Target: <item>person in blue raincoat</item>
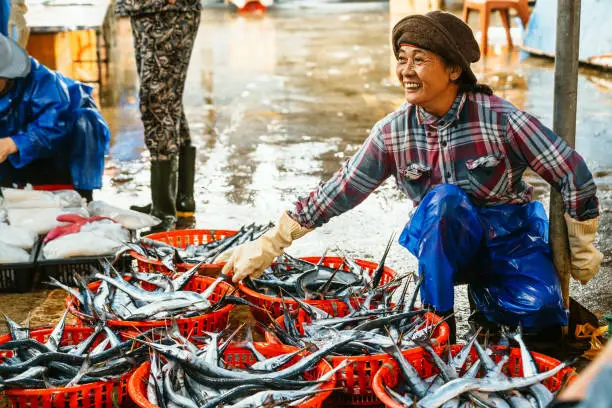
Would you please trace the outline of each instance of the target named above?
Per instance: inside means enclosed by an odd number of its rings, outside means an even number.
[[[0,96],[0,185],[5,186],[29,184],[43,186],[73,187],[87,199],[92,200],[92,190],[101,188],[105,154],[107,153],[110,140],[110,132],[91,95],[91,88],[47,68],[28,56],[25,50],[12,40],[1,34],[0,39]]]
[[[397,60],[396,73],[404,91],[406,103],[374,125],[368,138],[354,155],[330,179],[296,201],[292,208],[282,214],[276,227],[259,238],[224,253],[216,262],[227,261],[222,273],[233,272],[233,281],[259,276],[294,240],[356,206],[388,178],[393,177],[398,188],[412,200],[416,208],[398,241],[418,258],[418,268],[422,281],[420,294],[423,305],[448,318],[451,333],[450,341],[454,343],[454,284],[467,283],[475,305],[488,321],[510,326],[522,325],[526,332],[559,337],[568,320],[548,240],[548,221],[542,204],[532,200],[533,188],[521,176],[529,167],[563,195],[571,254],[571,271],[573,278],[585,285],[597,272],[603,256],[594,246],[599,214],[596,184],[582,157],[536,118],[494,94],[488,86],[478,83],[469,65],[479,60],[480,51],[470,27],[451,13],[436,11],[421,15],[409,15],[395,25],[392,35],[392,47]]]

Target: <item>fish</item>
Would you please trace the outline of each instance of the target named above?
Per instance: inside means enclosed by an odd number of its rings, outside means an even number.
[[[477,340],[478,331],[454,356],[449,356],[444,362],[443,355],[424,340],[416,340],[429,360],[438,368],[439,372],[425,388],[428,382],[415,375],[415,369],[406,366],[408,363],[400,352],[390,346],[386,349],[397,362],[400,367],[400,374],[405,391],[387,389],[388,395],[401,405],[408,407],[428,408],[462,406],[460,401],[468,401],[475,406],[503,408],[516,407],[541,407],[541,403],[553,400],[553,395],[541,382],[555,375],[572,364],[572,360],[565,361],[547,371],[539,372],[519,332],[515,333],[506,332],[507,336],[518,343],[521,349],[521,355],[524,377],[509,377],[504,374],[503,368],[508,361],[510,348],[503,346],[485,349]],[[469,361],[474,349],[479,359],[472,362]],[[484,375],[477,377],[482,366],[484,370]],[[490,355],[498,355],[498,362],[494,360]]]
[[[78,288],[71,288],[51,278],[48,284],[59,287],[67,291],[75,300],[74,306],[92,322],[112,320],[129,321],[138,321],[176,319],[205,314],[231,303],[251,304],[247,301],[227,294],[216,301],[212,301],[213,295],[221,283],[225,281],[228,277],[222,276],[213,281],[202,293],[185,290],[185,286],[197,275],[198,264],[186,272],[172,277],[159,273],[142,273],[134,272],[120,273],[112,268],[105,268],[105,273],[95,273],[94,278],[99,279],[100,283],[95,293],[91,291],[83,280],[77,277]]]
[[[247,287],[259,293],[270,296],[279,297],[283,295],[302,300],[316,300],[337,299],[357,297],[373,288],[378,288],[382,279],[385,260],[392,241],[390,240],[377,269],[369,273],[339,247],[334,250],[342,256],[343,263],[337,267],[326,266],[322,263],[323,257],[316,263],[294,257],[286,252],[277,258],[275,262],[263,272],[262,276],[256,279],[245,279],[244,282]],[[380,296],[388,296],[384,291],[379,291]],[[384,286],[389,289],[389,284]]]
[[[47,340],[42,342],[31,336],[32,332],[7,318],[10,326],[10,340],[0,346],[4,351],[13,351],[13,357],[5,358],[0,362],[0,389],[15,388],[45,388],[68,387],[117,378],[143,363],[147,357],[147,349],[140,343],[131,340],[121,341],[115,332],[101,323],[85,338],[76,344],[68,345],[62,344],[66,329],[65,323],[66,315],[65,313],[51,332]],[[143,339],[152,333],[143,333]]]
[[[246,342],[251,342],[248,328],[240,328],[227,335],[223,333],[209,333],[200,339],[199,350],[195,352],[193,343],[173,340],[172,329],[164,336],[159,336],[153,341],[140,339],[140,342],[151,348],[151,368],[147,381],[146,395],[149,401],[161,407],[170,407],[174,406],[208,408],[226,407],[242,408],[276,406],[296,406],[303,403],[310,397],[337,389],[325,386],[339,371],[346,368],[346,362],[314,379],[306,374],[319,361],[330,353],[334,346],[330,345],[326,350],[320,350],[313,354],[301,349],[288,350],[284,353],[276,355],[259,345],[251,347],[257,352],[249,351],[244,342],[230,343],[239,330],[246,330]],[[251,359],[244,359],[243,353],[251,353],[257,361],[251,364],[242,364]],[[228,345],[233,349],[228,354],[223,351]],[[340,337],[334,341],[345,342],[346,338]],[[235,350],[242,350],[239,355]]]
[[[386,354],[385,348],[393,347],[397,343],[401,350],[416,346],[415,339],[427,339],[431,337],[435,327],[424,318],[426,310],[409,310],[400,303],[392,305],[390,296],[384,297],[380,296],[381,292],[388,292],[386,284],[375,288],[369,288],[362,302],[345,315],[334,317],[292,296],[292,299],[297,301],[299,311],[291,311],[282,303],[283,316],[281,324],[273,321],[268,330],[286,344],[308,349],[313,346],[319,348],[328,343],[330,336],[335,337],[340,335],[355,336],[355,340],[338,349],[335,353],[342,356],[357,356],[365,354]],[[391,283],[394,287],[398,287],[401,280],[412,275],[406,275]],[[403,298],[409,295],[406,290],[402,294]],[[344,303],[352,303],[348,298]]]
[[[135,243],[130,245],[131,250],[137,245],[137,253],[152,260],[161,261],[163,265],[171,271],[176,273],[176,264],[190,264],[194,265],[209,264],[215,263],[220,256],[225,252],[237,246],[249,241],[255,240],[273,227],[274,223],[262,224],[257,224],[253,223],[241,227],[236,234],[224,237],[215,237],[215,230],[211,231],[212,241],[198,245],[190,244],[183,248],[179,248],[167,243],[150,239],[145,237],[141,238]],[[118,252],[127,248],[122,247]]]

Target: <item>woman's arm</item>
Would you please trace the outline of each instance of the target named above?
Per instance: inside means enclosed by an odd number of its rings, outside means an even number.
[[[524,160],[526,164],[561,193],[566,211],[565,217],[571,254],[571,273],[573,278],[585,284],[596,274],[603,257],[593,244],[596,236],[599,212],[594,180],[582,157],[572,148],[553,132],[530,115],[520,111],[510,114],[508,124],[508,136],[511,145],[516,154]]]
[[[313,228],[321,226],[333,217],[351,209],[359,204],[387,178],[392,174],[394,156],[385,147],[384,134],[378,123],[373,129],[367,139],[357,152],[327,181],[319,186],[309,194],[298,199],[293,210],[288,214],[301,225],[308,228]]]
[[[566,212],[573,218],[581,221],[595,218],[599,215],[598,202],[596,195],[596,187],[593,178],[582,157],[562,139],[532,116],[524,112],[519,111],[509,114],[508,119],[507,136],[511,147],[516,154],[523,159],[528,166],[561,193],[565,206]]]
[[[383,134],[377,125],[356,154],[329,180],[321,185],[307,196],[299,199],[293,213],[283,213],[279,220],[278,225],[258,239],[239,246],[221,255],[215,262],[227,261],[221,273],[228,274],[233,270],[233,280],[237,282],[248,276],[258,277],[273,261],[278,256],[297,239],[326,222],[332,217],[352,208],[362,201],[391,174],[392,164],[392,155],[386,153]]]

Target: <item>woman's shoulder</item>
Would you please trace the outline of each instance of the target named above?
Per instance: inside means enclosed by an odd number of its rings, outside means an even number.
[[[507,115],[523,112],[519,109],[509,101],[494,94],[490,95],[479,92],[478,93],[472,92],[468,92],[468,103],[471,107],[497,114]]]

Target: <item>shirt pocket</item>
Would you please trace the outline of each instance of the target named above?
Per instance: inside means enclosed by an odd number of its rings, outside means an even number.
[[[420,202],[431,187],[431,167],[417,162],[409,162],[406,166],[400,167],[399,171],[400,173],[400,179],[404,190],[410,199],[416,202]]]
[[[506,195],[509,187],[508,182],[508,172],[505,155],[501,152],[495,152],[489,155],[477,157],[466,161],[467,175],[469,188],[471,195],[475,198],[488,201],[499,201],[501,197]]]

